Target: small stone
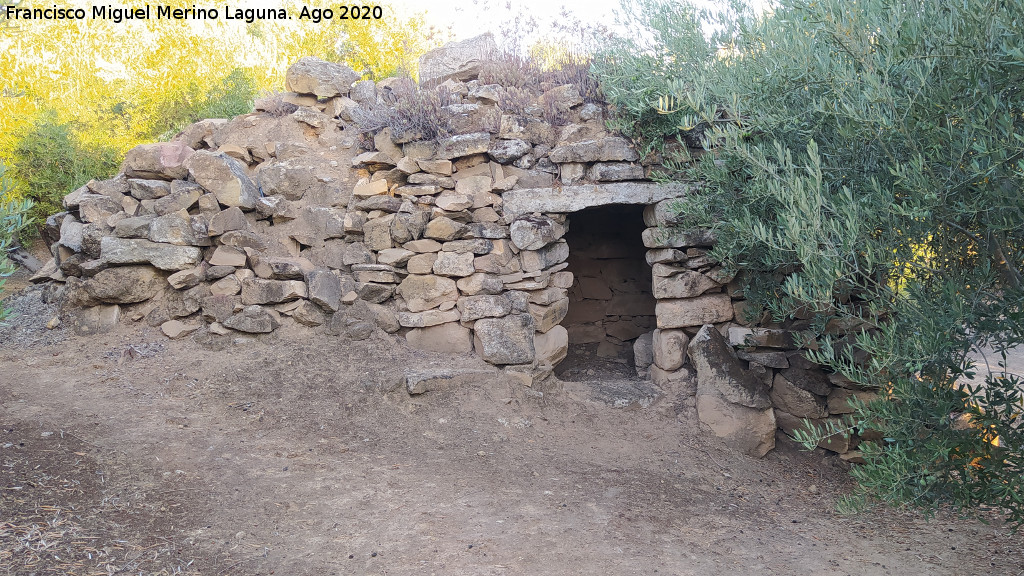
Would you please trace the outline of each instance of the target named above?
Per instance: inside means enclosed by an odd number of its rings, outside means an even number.
[[[662,330],[658,329],[652,333],[653,361],[658,367],[666,371],[673,371],[678,369],[684,364],[689,338],[682,330]]]
[[[316,269],[308,272],[305,276],[309,300],[329,312],[336,312],[341,306],[342,287],[341,278],[332,271],[325,269]]]
[[[171,193],[171,183],[163,180],[135,179],[128,179],[130,195],[138,200],[155,200],[167,196]],[[67,198],[65,198],[65,207],[70,208],[67,204]],[[76,205],[80,198],[75,201]]]
[[[658,327],[662,329],[671,328],[679,328],[724,322],[732,319],[733,311],[731,298],[726,294],[711,294],[688,299],[658,300],[655,311]]]
[[[511,139],[509,140],[496,140],[492,146],[487,151],[488,155],[497,162],[504,164],[512,162],[527,153],[532,149],[532,145],[528,142],[518,139]]]
[[[446,176],[452,176],[452,162],[449,160],[434,160],[420,159],[416,161],[420,169],[426,172]]]
[[[181,189],[175,190],[175,184],[183,181],[177,181],[172,183],[172,193],[168,196],[158,199],[154,204],[154,210],[157,215],[164,215],[182,210],[189,210],[196,204],[203,192],[199,186],[194,184],[187,186],[177,187]]]
[[[504,289],[504,284],[501,279],[493,275],[484,273],[477,272],[467,277],[461,278],[457,281],[458,290],[465,295],[471,296],[479,294],[498,294]]]
[[[415,254],[414,252],[401,248],[391,248],[379,251],[378,253],[378,263],[393,266],[401,266],[406,264]]]
[[[565,298],[549,306],[543,306],[535,304],[529,304],[529,311],[534,320],[535,325],[538,332],[546,333],[561,322],[565,317],[569,308],[569,299]]]
[[[470,276],[475,272],[474,259],[474,254],[471,252],[462,253],[450,252],[439,252],[433,266],[433,272],[440,276],[461,277]]]
[[[658,299],[668,299],[695,298],[714,288],[718,288],[721,285],[703,274],[690,270],[681,270],[670,276],[654,275],[652,289],[654,297]],[[664,266],[662,263],[655,266]]]
[[[209,245],[206,230],[202,233],[194,228],[192,219],[185,210],[176,212],[155,218],[151,221],[149,229],[149,240],[159,243],[171,244],[181,246],[190,246]]]
[[[167,279],[169,284],[176,290],[185,290],[193,287],[197,285],[201,282],[206,279],[206,275],[201,267],[196,267],[187,270],[183,270],[172,274]]]
[[[391,266],[380,264],[360,264],[352,266],[353,275],[357,283],[368,283],[391,284],[396,283],[400,281],[400,277],[397,269]]]
[[[311,94],[319,98],[329,98],[337,96],[348,96],[351,90],[352,84],[360,79],[360,75],[346,65],[325,61],[315,57],[308,56],[300,59],[287,70],[285,81],[286,89],[301,94]]]
[[[398,312],[398,320],[401,326],[412,328],[423,328],[453,322],[457,322],[460,318],[460,313],[456,310],[440,311],[442,310],[429,310],[417,313],[409,312]]]
[[[160,325],[160,327],[162,332],[170,339],[176,339],[184,337],[196,331],[202,327],[202,324],[196,323],[187,323],[177,320],[171,320]]]
[[[235,206],[214,214],[208,226],[208,233],[210,237],[218,236],[230,231],[248,229],[248,222],[240,208]]]
[[[242,303],[247,306],[259,304],[278,303],[308,297],[307,288],[304,282],[296,280],[271,280],[259,278],[252,278],[241,282]],[[233,327],[225,323],[229,327]]]
[[[243,332],[252,333],[269,333],[276,329],[280,326],[280,320],[275,313],[259,305],[250,305],[245,307],[242,311],[233,315],[222,323],[225,327]]]
[[[254,208],[256,200],[260,197],[258,189],[247,175],[245,166],[239,161],[224,154],[205,151],[198,151],[190,156],[185,163],[193,179],[207,191],[215,195],[219,203],[227,207],[235,206],[250,210]]]
[[[364,198],[387,193],[389,189],[388,184],[386,180],[377,180],[372,182],[365,178],[363,178],[357,182],[352,192],[354,196]]]
[[[521,250],[537,250],[561,238],[566,232],[565,226],[546,216],[525,216],[517,219],[510,225],[510,237],[514,245]]]
[[[532,317],[528,314],[518,314],[499,318],[486,318],[477,320],[474,326],[474,340],[477,353],[486,361],[492,364],[502,365],[507,364],[525,364],[533,361],[535,357],[534,340],[535,329]]]
[[[119,266],[103,270],[92,277],[82,282],[82,286],[89,297],[95,301],[113,304],[130,304],[144,301],[153,297],[167,286],[166,278],[151,266]]]
[[[241,289],[241,283],[235,275],[229,275],[210,285],[211,293],[217,295],[226,295],[231,296],[239,293]]]
[[[106,333],[116,327],[120,319],[120,306],[116,305],[101,305],[80,309],[75,313],[72,326],[75,333],[80,336],[85,336]]]
[[[416,253],[429,253],[441,251],[442,244],[436,240],[428,239],[421,239],[407,242],[401,246],[405,249]]]
[[[489,295],[465,296],[458,300],[456,304],[461,316],[462,322],[471,322],[482,318],[495,317],[501,317],[509,314],[512,310],[512,305],[509,299],[504,295],[496,295]]]
[[[476,133],[464,134],[449,137],[438,140],[435,155],[435,159],[451,159],[485,153],[489,147],[490,141],[490,134],[485,132],[480,132]]]
[[[551,151],[549,155],[552,162],[559,163],[573,162],[577,163],[600,162],[636,161],[640,158],[635,150],[625,138],[611,136],[596,140],[589,140],[558,146]]]
[[[688,344],[688,355],[696,370],[699,384],[698,394],[716,394],[728,403],[761,410],[772,406],[766,386],[752,374],[743,368],[732,349],[718,331],[711,324],[705,324]]]
[[[139,145],[128,151],[125,157],[124,166],[124,174],[130,178],[157,179],[170,180],[183,179],[189,174],[185,164],[186,160],[194,153],[194,149],[177,142],[160,143]]]
[[[363,242],[368,249],[375,251],[384,250],[393,247],[392,224],[395,220],[396,216],[392,213],[387,215],[369,220],[363,225]]]
[[[422,85],[431,82],[438,82],[450,79],[459,80],[469,80],[475,78],[479,75],[483,63],[498,52],[492,33],[486,33],[479,36],[458,42],[450,42],[423,55],[419,61],[419,80]]]
[[[430,221],[427,225],[424,232],[424,236],[429,239],[445,242],[453,240],[465,230],[465,226],[447,217],[441,216]]]
[[[647,332],[636,338],[633,344],[634,365],[638,374],[642,377],[646,377],[649,372],[650,366],[654,363],[653,336],[652,332]]]
[[[454,302],[458,299],[458,292],[454,279],[433,275],[417,275],[411,274],[399,284],[397,291],[406,301],[409,311],[416,312],[427,310],[449,301]]]
[[[539,365],[555,366],[567,356],[569,339],[567,329],[562,326],[556,326],[545,333],[536,333],[534,336],[534,344],[536,359]]]
[[[468,328],[462,327],[458,321],[429,327],[411,329],[406,335],[407,342],[414,348],[436,352],[456,354],[466,354],[473,351],[473,340],[472,333]]]
[[[296,308],[292,311],[291,315],[298,323],[308,326],[318,326],[322,325],[327,321],[327,317],[323,310],[315,304],[307,300],[301,300]]]
[[[432,274],[434,264],[437,259],[437,253],[426,253],[424,254],[418,254],[412,257],[407,261],[406,266],[407,271],[411,274]]]
[[[643,180],[645,177],[644,168],[639,164],[624,162],[612,162],[608,163],[594,163],[587,172],[588,179],[595,181],[610,181]]]
[[[251,267],[257,277],[262,278],[279,280],[304,279],[305,275],[316,268],[308,259],[300,257],[294,257],[272,256],[256,254],[250,260]]]
[[[474,198],[468,195],[451,192],[444,192],[435,198],[435,205],[444,210],[455,212],[474,207]]]
[[[214,252],[209,259],[209,263],[213,266],[232,266],[238,268],[246,266],[247,260],[247,255],[243,250],[229,246],[222,245],[215,248]]]

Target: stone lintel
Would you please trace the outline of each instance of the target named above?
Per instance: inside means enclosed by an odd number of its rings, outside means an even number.
[[[516,217],[533,212],[552,213],[573,213],[590,207],[614,204],[651,204],[666,199],[684,197],[692,185],[687,183],[617,182],[566,186],[560,189],[544,188],[519,189],[506,192],[502,195],[504,215],[510,220]]]

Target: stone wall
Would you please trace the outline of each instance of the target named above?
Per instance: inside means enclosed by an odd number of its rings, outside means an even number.
[[[804,351],[817,346],[808,320],[794,319],[775,325],[744,299],[740,283],[707,255],[716,239],[706,231],[678,229],[672,215],[679,212],[672,199],[647,206],[643,215],[649,228],[642,233],[653,275],[653,293],[657,300],[657,328],[652,335],[651,376],[655,383],[667,390],[679,390],[685,406],[695,406],[699,419],[742,451],[761,456],[773,447],[776,428],[792,436],[806,418],[822,425],[826,420],[841,420],[853,411],[848,402],[853,396],[869,402],[877,393],[858,389],[854,383],[838,374],[829,374],[805,358]],[[858,443],[871,432],[857,431],[847,435],[834,435],[818,445],[841,455],[846,459],[859,461]],[[852,334],[863,327],[857,324],[831,324],[826,329],[832,335]]]
[[[254,113],[227,120],[203,120],[168,142],[141,146],[129,152],[119,175],[84,186],[64,198],[65,211],[46,220],[53,257],[34,280],[58,282],[80,335],[106,330],[123,316],[158,327],[171,339],[203,331],[223,337],[270,332],[289,322],[342,338],[365,339],[378,330],[402,337],[412,347],[456,354],[476,354],[529,385],[549,377],[572,341],[597,341],[606,355],[634,356],[639,372],[649,375],[681,413],[691,406],[715,432],[749,454],[762,455],[774,445],[775,426],[791,432],[798,417],[831,418],[848,411],[849,383],[809,365],[798,353],[795,326],[755,328],[740,313],[745,306],[736,284],[706,254],[714,239],[706,232],[674,229],[671,201],[687,193],[686,184],[664,185],[645,181],[650,169],[629,141],[605,130],[603,105],[585,101],[574,85],[537,85],[525,103],[520,90],[511,110],[505,87],[478,82],[480,39],[461,61],[458,46],[430,56],[433,83],[446,94],[449,137],[429,138],[396,124],[364,136],[353,123],[356,118],[390,118],[404,98],[419,98],[408,80],[362,81],[347,67],[305,58],[287,72],[291,92],[259,101]],[[857,441],[835,441],[827,447],[843,453]]]

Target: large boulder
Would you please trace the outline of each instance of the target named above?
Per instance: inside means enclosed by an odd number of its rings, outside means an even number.
[[[121,171],[130,178],[135,178],[151,180],[184,180],[188,174],[188,169],[184,164],[195,151],[191,147],[179,142],[163,142],[165,143],[144,144],[131,149],[126,155]]]
[[[707,323],[693,338],[688,347],[688,354],[697,374],[697,406],[698,418],[729,445],[749,455],[761,457],[774,447],[775,420],[767,385],[743,367],[733,350],[715,327]]]
[[[447,79],[464,80],[471,80],[478,76],[483,62],[498,51],[492,34],[488,33],[460,42],[450,42],[421,56],[419,63],[419,83],[424,84],[432,82],[442,82]]]
[[[730,403],[716,395],[697,395],[696,406],[699,419],[711,428],[714,433],[732,448],[751,456],[761,458],[774,447],[776,423],[774,412],[771,408],[763,409],[755,409]]]
[[[759,409],[769,408],[771,404],[767,386],[743,367],[732,348],[713,325],[707,324],[691,340],[688,347],[688,355],[697,372],[699,385],[699,393],[703,389],[707,393],[716,392],[732,403]]]
[[[320,98],[329,98],[337,96],[349,96],[352,84],[360,79],[360,75],[347,66],[342,64],[327,62],[315,57],[303,57],[288,69],[285,81],[287,90],[302,94],[312,94]]]

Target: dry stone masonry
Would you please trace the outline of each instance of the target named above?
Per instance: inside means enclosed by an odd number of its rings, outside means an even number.
[[[81,335],[103,331],[125,318],[159,327],[170,339],[205,332],[218,335],[270,333],[287,323],[307,326],[322,336],[363,340],[378,331],[400,335],[411,347],[454,354],[476,354],[528,385],[549,377],[572,343],[599,343],[599,354],[630,360],[664,392],[667,405],[680,415],[693,414],[737,449],[760,457],[774,446],[776,427],[790,434],[804,417],[820,421],[849,413],[848,398],[869,395],[838,375],[828,375],[802,358],[799,320],[784,327],[753,322],[737,281],[707,255],[715,237],[705,231],[677,229],[672,205],[689,187],[649,182],[651,166],[624,137],[606,131],[602,104],[586,101],[574,85],[543,85],[509,110],[506,87],[479,82],[480,64],[494,49],[489,35],[427,54],[420,65],[425,79],[455,100],[445,106],[454,133],[429,140],[412,131],[386,128],[364,135],[352,121],[365,111],[393,107],[416,89],[407,79],[365,80],[346,66],[304,57],[286,73],[289,92],[259,100],[253,113],[228,120],[204,120],[187,128],[171,142],[142,145],[127,153],[120,175],[88,184],[64,198],[64,211],[46,220],[53,257],[34,280],[58,282]],[[829,439],[824,447],[856,459],[857,437]],[[410,378],[409,391],[432,390],[431,377]]]

